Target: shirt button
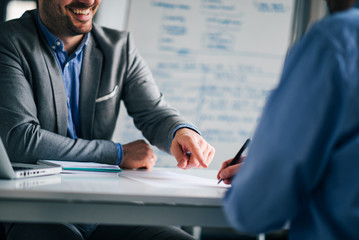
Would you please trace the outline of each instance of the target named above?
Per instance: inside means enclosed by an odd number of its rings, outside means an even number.
[[[69,63],[66,63],[65,67],[67,68],[69,65]]]
[[[55,44],[54,46],[53,44],[52,49],[54,49],[55,51],[56,47]]]
[[[56,45],[59,46],[60,46],[61,42],[60,44],[60,41],[56,41]]]

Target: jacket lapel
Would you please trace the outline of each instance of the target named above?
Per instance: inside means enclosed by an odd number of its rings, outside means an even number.
[[[47,43],[42,34],[40,34],[41,30],[36,20],[35,21],[36,23],[39,34],[39,36],[42,40],[39,42],[44,46],[41,49],[45,64],[48,72],[53,95],[54,97],[54,103],[56,115],[56,121],[57,131],[60,135],[67,136],[67,122],[68,118],[65,87],[64,86],[61,70],[60,70],[56,59]],[[35,20],[37,15],[35,11],[32,11],[31,13]]]
[[[66,98],[66,94],[64,84],[62,79],[62,75],[60,71],[57,63],[55,59],[49,59],[54,56],[49,56],[48,54],[44,54],[44,58],[47,66],[52,87],[52,90],[54,98],[55,106],[55,110],[57,117],[57,123],[58,133],[61,135],[66,136],[67,134],[67,126],[68,116]]]
[[[89,139],[93,139],[93,127],[95,108],[95,103],[97,96],[98,91],[101,78],[102,67],[103,57],[102,53],[96,46],[94,39],[91,33],[89,41],[85,49],[83,59],[80,81],[80,118],[81,124],[82,138]]]

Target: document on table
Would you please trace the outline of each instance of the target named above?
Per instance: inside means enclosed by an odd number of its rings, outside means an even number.
[[[92,162],[79,162],[69,161],[49,160],[39,160],[38,163],[45,163],[43,164],[50,163],[57,164],[62,166],[63,170],[76,171],[86,171],[105,172],[118,172],[122,171],[120,167],[116,165],[104,164]]]
[[[129,178],[135,181],[140,182],[158,187],[183,188],[209,187],[226,188],[231,187],[223,183],[217,184],[219,180],[213,179],[205,178],[187,174],[182,174],[169,171],[126,171],[121,172],[120,176]]]

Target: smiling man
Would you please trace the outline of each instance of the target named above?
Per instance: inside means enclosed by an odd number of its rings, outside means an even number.
[[[92,30],[92,20],[98,8],[101,1],[97,0],[91,1],[57,1],[39,0],[39,11],[40,17],[42,21],[51,32],[53,34],[59,38],[64,42],[64,49],[68,52],[75,50],[72,48],[76,47],[85,34],[86,34]]]
[[[184,169],[196,167],[207,167],[213,159],[214,149],[199,134],[195,126],[180,117],[177,111],[169,106],[153,80],[150,70],[138,52],[129,33],[100,27],[93,23],[93,18],[100,4],[101,0],[38,0],[38,10],[26,12],[21,18],[0,24],[0,136],[12,160],[34,163],[40,159],[51,159],[94,162],[116,164],[124,168],[151,168],[155,165],[156,157],[149,144],[142,139],[125,144],[115,143],[111,141],[119,113],[120,102],[123,101],[129,114],[148,141],[162,150],[173,154],[177,161],[177,166]],[[168,227],[124,227],[88,225],[42,225],[12,224],[8,235],[8,239],[39,239],[73,239],[63,233],[69,232],[84,239],[125,239],[127,233],[130,239],[151,239],[154,235],[156,239],[188,239],[192,238],[176,228]]]

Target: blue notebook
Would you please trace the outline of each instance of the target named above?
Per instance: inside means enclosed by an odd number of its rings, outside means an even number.
[[[39,160],[38,163],[49,163],[56,164],[62,166],[63,170],[84,171],[108,172],[120,172],[121,170],[120,166],[108,164],[104,164],[92,162],[81,162],[69,161],[49,160]]]

